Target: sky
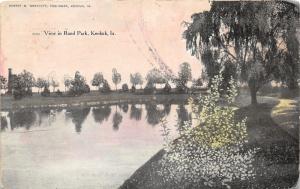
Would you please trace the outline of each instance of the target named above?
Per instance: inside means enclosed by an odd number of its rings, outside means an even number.
[[[149,46],[156,51],[161,60],[177,74],[180,63],[187,62],[191,64],[193,78],[201,76],[201,62],[187,52],[185,46],[185,41],[182,37],[183,28],[182,21],[189,21],[192,14],[210,9],[208,0],[114,0],[110,0],[92,1],[76,1],[77,4],[90,5],[90,8],[28,8],[29,4],[34,5],[66,4],[61,1],[31,1],[26,1],[26,7],[9,8],[9,3],[3,3],[1,7],[1,33],[0,66],[1,75],[7,75],[7,69],[12,68],[14,73],[18,73],[25,69],[33,73],[35,77],[42,77],[46,78],[50,75],[54,76],[60,83],[60,88],[63,88],[63,79],[66,74],[73,77],[76,70],[86,77],[89,84],[95,72],[102,72],[107,80],[111,83],[112,68],[116,68],[123,78],[121,83],[129,83],[129,73],[140,72],[144,77],[151,68],[159,67],[156,61],[157,56],[153,56],[149,50]],[[51,31],[55,32],[65,30],[74,31],[112,31],[116,34],[112,36],[46,36],[43,31]],[[40,33],[40,35],[33,35],[33,33]],[[68,6],[72,5],[69,0]]]

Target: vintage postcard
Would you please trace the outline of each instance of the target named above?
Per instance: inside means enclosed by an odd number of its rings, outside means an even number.
[[[0,3],[0,167],[0,189],[222,189],[299,189],[299,105],[300,69],[299,44],[300,36],[299,3],[295,1],[232,1],[198,0],[23,0],[17,1],[4,1]]]

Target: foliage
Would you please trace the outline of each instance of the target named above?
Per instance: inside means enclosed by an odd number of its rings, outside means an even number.
[[[111,92],[111,89],[108,82],[106,81],[108,80],[104,80],[102,88],[98,89],[101,91],[99,92],[106,93]]]
[[[70,76],[66,75],[64,76],[64,80],[65,92],[67,88],[68,90],[71,85],[72,78]]]
[[[29,72],[25,70],[22,71],[24,72],[22,72],[18,75],[20,78],[21,85],[28,91],[32,89],[31,88],[35,86],[35,79],[32,73]]]
[[[3,90],[7,89],[7,79],[4,77],[0,75],[0,89],[5,89]]]
[[[151,94],[156,90],[155,85],[151,82],[148,81],[144,89],[144,93],[147,94]]]
[[[191,80],[192,78],[191,68],[189,63],[185,62],[181,64],[180,63],[180,68],[178,74],[178,81],[180,82],[182,86],[186,87],[187,82]]]
[[[132,84],[131,91],[133,94],[136,90],[136,87],[133,85]]]
[[[138,73],[130,74],[130,82],[131,82],[133,86],[140,85],[142,86],[143,82],[143,79],[141,74],[137,72]]]
[[[201,79],[203,82],[207,82],[208,80],[209,79],[207,74],[205,70],[203,69],[202,68],[201,75]]]
[[[79,71],[76,71],[74,78],[71,82],[71,84],[69,94],[72,95],[76,96],[79,95],[83,95],[81,94],[86,93],[90,92],[90,88],[89,87],[86,83],[86,82],[85,78],[81,75]]]
[[[57,86],[58,88],[59,86],[59,82],[53,78],[52,78],[49,84],[50,84],[51,87],[52,85],[53,91],[54,93]]]
[[[212,3],[211,10],[192,15],[192,23],[186,23],[187,28],[182,36],[186,39],[186,46],[192,55],[202,60],[206,68],[206,72],[209,78],[213,78],[218,73],[221,68],[220,63],[225,63],[225,70],[223,77],[228,84],[230,77],[240,78],[240,81],[247,82],[251,91],[252,103],[256,105],[256,93],[264,83],[279,78],[282,74],[281,70],[287,67],[286,63],[282,61],[287,50],[287,41],[282,40],[287,35],[289,28],[294,25],[299,12],[293,4],[278,1],[256,2],[222,2],[214,1]],[[229,85],[225,84],[224,88]]]
[[[195,87],[199,87],[203,86],[203,80],[200,78],[196,79],[192,81],[192,86]]]
[[[92,86],[94,86],[98,87],[98,90],[101,86],[101,83],[102,85],[104,81],[104,77],[102,73],[100,72],[96,73],[95,73],[93,78],[91,82]]]
[[[46,97],[50,96],[50,91],[47,85],[45,88],[44,86],[44,89],[41,93],[42,96]]]
[[[167,79],[166,78],[160,70],[156,68],[152,68],[154,69],[151,69],[148,73],[146,77],[147,82],[147,86],[150,83],[154,84],[155,87],[155,84],[162,84],[167,82]]]
[[[58,96],[62,96],[62,92],[58,89],[56,92],[57,97]]]
[[[248,177],[253,177],[253,172],[252,161],[257,149],[244,150],[244,146],[247,142],[247,136],[245,118],[241,121],[235,121],[234,107],[232,105],[237,94],[236,84],[232,78],[230,85],[227,89],[226,95],[222,96],[220,92],[223,78],[221,73],[212,79],[211,86],[206,96],[200,96],[198,100],[199,104],[193,99],[188,100],[192,111],[192,120],[184,121],[183,122],[179,131],[179,137],[174,142],[170,134],[170,130],[167,126],[167,122],[162,120],[163,134],[165,142],[165,147],[166,153],[160,162],[162,167],[161,173],[165,180],[177,183],[184,182],[191,184],[202,182],[207,186],[214,187],[226,186],[232,181],[236,179],[244,180]],[[222,98],[223,104],[219,104]]]
[[[167,82],[164,87],[163,90],[164,93],[170,93],[172,89],[169,83]]]
[[[127,84],[123,84],[122,87],[122,91],[124,92],[128,92],[129,90],[128,85]]]
[[[181,93],[187,93],[188,92],[188,88],[184,85],[182,85],[184,84],[179,81],[177,79],[175,83],[176,83],[176,90]]]
[[[20,99],[25,96],[31,96],[32,94],[32,87],[36,86],[35,85],[35,79],[32,73],[29,72],[25,70],[24,69],[21,73],[15,76],[14,77],[12,83],[13,95],[15,99]]]
[[[43,88],[48,87],[49,84],[48,83],[45,79],[38,77],[40,78],[37,78],[35,85],[35,87],[39,88],[37,89],[39,90]]]
[[[298,80],[299,78],[299,63],[300,59],[299,52],[299,42],[296,35],[297,35],[297,28],[296,24],[292,24],[287,28],[287,32],[283,34],[283,40],[286,45],[286,50],[283,54],[283,61],[281,62],[280,71],[279,76],[280,74],[280,81],[281,81],[287,85],[289,89],[294,89],[298,88],[297,78]],[[291,18],[293,23],[295,23],[297,18],[293,17]]]
[[[117,91],[117,86],[121,81],[121,74],[117,72],[118,71],[114,68],[113,67],[112,74],[112,80],[115,85]]]

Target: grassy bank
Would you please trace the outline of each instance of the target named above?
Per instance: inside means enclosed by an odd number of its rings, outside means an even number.
[[[55,107],[83,106],[89,106],[109,104],[126,103],[136,103],[134,104],[144,103],[152,101],[159,103],[173,103],[186,101],[190,95],[188,94],[175,94],[177,93],[169,94],[154,94],[132,93],[127,93],[113,92],[105,94],[101,94],[94,91],[89,93],[74,97],[62,96],[58,96],[42,97],[41,95],[35,94],[30,97],[26,97],[19,100],[15,100],[12,96],[1,96],[1,110],[8,110],[24,108],[32,108]]]
[[[282,129],[271,117],[271,112],[278,102],[276,103],[266,103],[255,106],[248,106],[239,108],[236,113],[236,119],[239,120],[247,116],[247,131],[249,138],[249,142],[247,143],[246,150],[255,148],[259,149],[255,156],[253,165],[254,169],[255,177],[250,179],[242,180],[235,180],[230,183],[231,188],[289,188],[295,185],[297,181],[299,173],[298,171],[299,155],[299,141],[289,135],[289,133]],[[160,161],[165,153],[165,151],[161,150],[135,172],[119,189],[163,189],[190,188],[211,188],[202,183],[191,183],[185,182],[175,183],[171,180],[164,180],[162,175],[158,174],[161,170]],[[214,186],[212,188],[227,188],[223,186]]]

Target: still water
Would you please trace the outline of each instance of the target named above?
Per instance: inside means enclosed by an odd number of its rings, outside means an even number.
[[[184,104],[121,104],[119,105],[92,107],[81,107],[62,109],[21,110],[8,112],[1,112],[1,153],[2,181],[5,188],[22,189],[39,189],[43,188],[64,189],[86,189],[99,188],[106,189],[118,188],[123,182],[152,156],[163,147],[163,143],[160,120],[165,118],[175,134],[176,126],[189,119],[189,112]]]

